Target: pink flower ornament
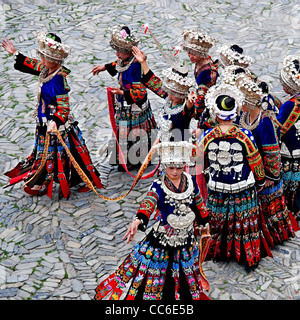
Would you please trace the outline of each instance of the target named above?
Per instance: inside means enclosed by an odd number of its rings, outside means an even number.
[[[123,38],[125,38],[129,35],[127,33],[123,28],[120,33],[122,37]]]

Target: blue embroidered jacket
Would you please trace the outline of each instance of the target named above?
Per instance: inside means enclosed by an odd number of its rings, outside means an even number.
[[[66,77],[71,72],[66,67],[62,67],[61,71],[52,78],[49,82],[45,82],[41,88],[41,97],[39,102],[38,111],[38,120],[42,123],[42,118],[44,117],[48,120],[52,120],[56,122],[58,126],[65,123],[68,119],[69,113],[70,112],[69,105],[69,98],[68,93],[70,89],[67,83]],[[43,64],[39,60],[30,58],[23,55],[19,53],[16,58],[15,64],[14,66],[16,70],[34,75],[39,75],[44,68]]]
[[[288,101],[283,104],[280,108],[279,113],[277,117],[278,122],[283,126],[280,130],[281,142],[281,155],[290,158],[300,158],[300,130],[299,126],[300,114],[300,107],[299,103],[295,103],[296,99],[295,98]],[[296,126],[298,126],[298,130]]]

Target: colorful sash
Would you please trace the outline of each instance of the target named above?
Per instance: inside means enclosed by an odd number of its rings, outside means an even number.
[[[47,157],[48,149],[50,141],[50,134],[47,132],[45,139],[44,151],[42,157],[40,165],[33,176],[23,185],[23,188],[25,188],[29,182],[33,180],[42,170],[44,167],[45,166]]]
[[[71,152],[65,143],[63,139],[58,130],[54,130],[54,132],[57,136],[58,140],[64,148],[74,168],[80,177],[87,186],[99,197],[105,200],[113,201],[117,201],[122,199],[126,197],[132,190],[136,185],[141,178],[144,172],[151,160],[152,155],[155,151],[154,146],[159,143],[159,139],[156,140],[144,161],[130,189],[123,195],[116,198],[112,198],[106,197],[98,193],[95,188],[93,184],[85,173],[76,161]],[[49,145],[50,138],[50,134],[48,131],[46,134],[44,149],[40,166],[31,179],[24,184],[23,188],[41,172],[44,167],[46,162]]]

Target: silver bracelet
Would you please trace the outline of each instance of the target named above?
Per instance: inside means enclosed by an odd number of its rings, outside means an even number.
[[[135,221],[140,220],[141,223],[143,223],[142,219],[141,219],[137,217],[134,217],[136,218],[132,221]]]
[[[16,58],[19,54],[19,51],[17,50],[11,55],[13,55],[16,60]]]

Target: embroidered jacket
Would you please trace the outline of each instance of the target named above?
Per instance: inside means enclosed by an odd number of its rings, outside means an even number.
[[[280,108],[279,113],[277,117],[278,122],[281,124],[280,132],[281,142],[281,155],[290,158],[300,158],[300,100],[298,96],[284,103]]]
[[[70,91],[70,87],[68,85],[66,77],[71,72],[67,68],[63,67],[61,68],[63,69],[48,82],[44,83],[41,89],[41,98],[39,102],[38,111],[38,118],[41,123],[44,116],[48,120],[52,120],[56,122],[58,126],[65,123],[68,119],[70,110],[69,105],[69,99],[68,92]],[[34,75],[39,75],[44,67],[42,63],[38,60],[27,57],[19,53],[16,58],[15,64],[14,66],[16,70]]]
[[[142,73],[141,64],[137,61],[133,62],[129,68],[123,72],[118,72],[116,68],[117,61],[104,65],[106,69],[111,76],[115,76],[118,75],[118,80],[121,88],[124,92],[124,96],[118,96],[118,100],[122,105],[124,101],[129,105],[136,104],[139,106],[147,101],[147,92],[145,86],[141,82]]]
[[[163,189],[161,185],[160,179],[164,179],[165,175],[160,178],[155,180],[151,186],[144,199],[141,203],[137,213],[137,218],[142,219],[145,225],[147,225],[151,215],[154,212],[156,212],[155,219],[156,221],[160,221],[163,225],[168,225],[167,219],[168,215],[173,214],[174,210],[174,205],[167,203],[166,198],[167,196]],[[207,222],[208,213],[204,204],[203,200],[196,182],[192,177],[193,189],[191,200],[187,205],[193,210],[196,216],[196,220],[199,225]],[[184,192],[184,190],[177,190],[178,194],[180,191]]]
[[[252,131],[255,141],[260,153],[263,160],[264,167],[265,173],[267,178],[274,181],[280,181],[281,163],[281,158],[280,154],[279,141],[277,135],[275,126],[272,120],[268,116],[266,112],[263,112],[261,120],[258,126],[254,129]]]
[[[195,102],[195,115],[196,119],[199,119],[205,107],[204,100],[205,102],[205,95],[210,87],[211,87],[216,84],[216,81],[218,77],[218,64],[219,64],[218,60],[214,61],[212,61],[211,57],[208,57],[202,66],[196,71],[196,66],[195,68],[194,75],[198,86],[197,89],[197,98]]]
[[[205,162],[205,167],[209,172],[209,179],[208,186],[211,190],[228,193],[237,193],[254,185],[263,186],[265,182],[265,174],[262,160],[253,136],[249,130],[239,128],[233,124],[224,134],[219,126],[205,131],[200,138],[198,142],[198,152],[204,152]]]

